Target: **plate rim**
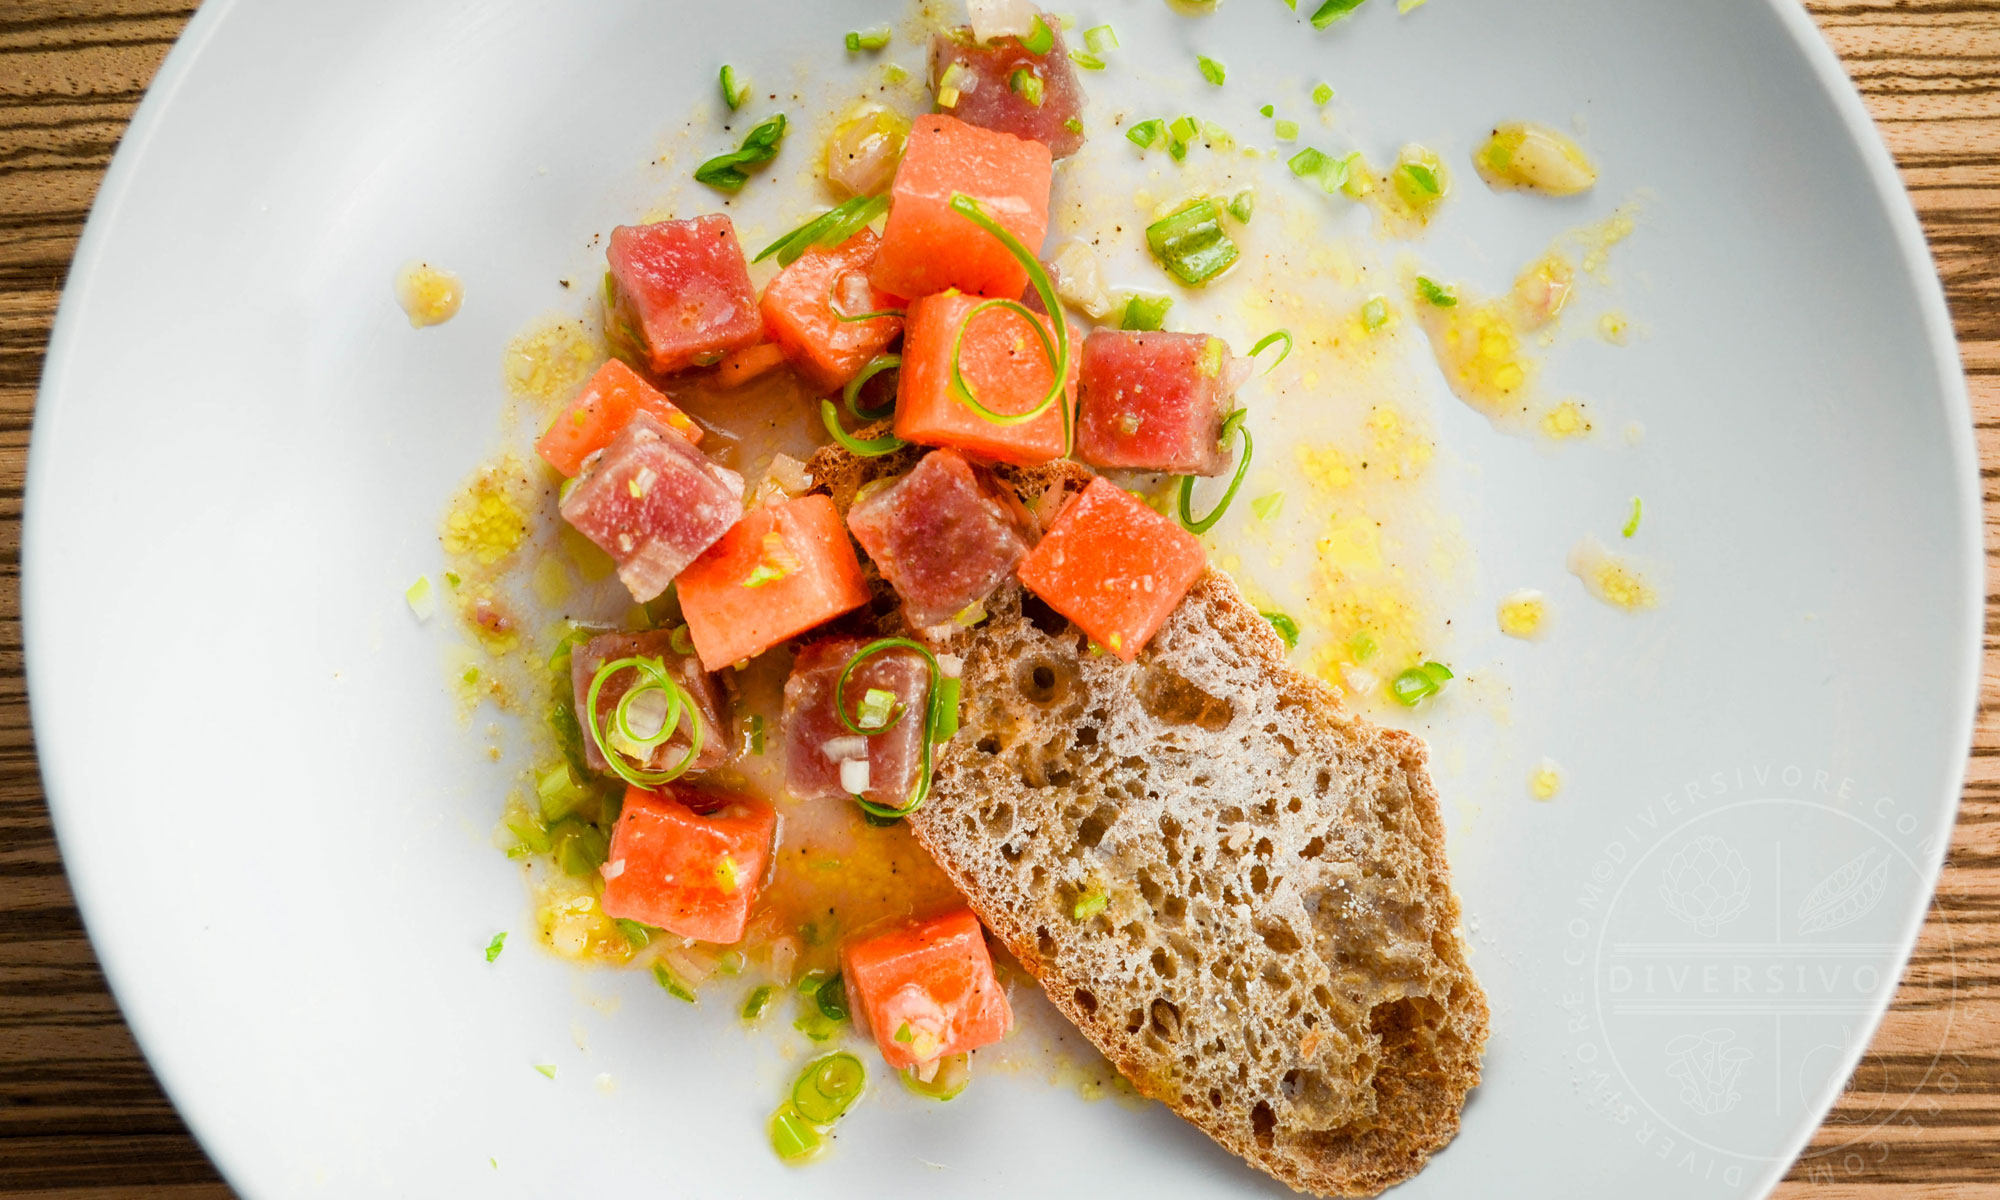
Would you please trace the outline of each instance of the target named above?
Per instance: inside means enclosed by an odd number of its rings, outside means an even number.
[[[1954,488],[1963,525],[1961,586],[1967,614],[1965,675],[1946,715],[1959,751],[1924,864],[1927,901],[1905,915],[1896,960],[1896,982],[1873,1004],[1811,1107],[1815,1117],[1787,1141],[1780,1156],[1758,1176],[1753,1195],[1767,1196],[1790,1172],[1823,1123],[1891,1007],[1928,917],[1963,799],[1983,683],[1987,559],[1978,443],[1964,364],[1938,264],[1887,143],[1835,49],[1797,0],[1761,0],[1807,65],[1859,156],[1915,297],[1947,429]],[[69,265],[43,358],[26,458],[19,559],[22,642],[31,731],[35,734],[37,767],[66,879],[107,986],[158,1084],[214,1166],[234,1190],[249,1195],[242,1182],[253,1174],[217,1120],[195,1115],[180,1081],[162,1070],[150,1044],[167,1036],[146,1014],[140,988],[103,920],[93,918],[101,882],[93,879],[60,783],[61,770],[42,756],[46,715],[33,704],[43,657],[34,650],[44,608],[40,492],[48,474],[46,442],[33,436],[47,412],[61,407],[71,360],[78,353],[77,314],[103,264],[106,230],[116,224],[174,98],[242,0],[206,0],[182,30],[134,112],[98,188]]]

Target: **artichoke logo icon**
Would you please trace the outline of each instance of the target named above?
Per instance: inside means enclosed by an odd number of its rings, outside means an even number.
[[[1737,1083],[1745,1066],[1754,1056],[1748,1048],[1732,1044],[1736,1038],[1732,1031],[1719,1029],[1677,1037],[1666,1044],[1664,1054],[1668,1061],[1668,1074],[1680,1082],[1680,1100],[1700,1116],[1716,1116],[1730,1111],[1740,1099]]]
[[[1703,937],[1714,937],[1721,926],[1743,914],[1749,900],[1749,872],[1738,852],[1723,839],[1708,834],[1691,839],[1675,853],[1665,868],[1660,893],[1670,913],[1692,925]]]

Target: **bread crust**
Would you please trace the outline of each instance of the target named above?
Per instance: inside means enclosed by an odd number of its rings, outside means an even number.
[[[1466,959],[1458,902],[1450,887],[1443,823],[1422,740],[1348,713],[1325,684],[1290,668],[1284,643],[1224,572],[1208,570],[1134,665],[1091,653],[1081,634],[1012,584],[989,602],[990,620],[940,646],[965,658],[961,732],[939,752],[931,799],[908,821],[913,833],[1054,1003],[1142,1093],[1160,1100],[1244,1160],[1299,1190],[1326,1196],[1370,1196],[1411,1176],[1456,1133],[1466,1095],[1477,1084],[1490,1013]],[[863,461],[832,447],[808,464],[818,485],[844,507],[864,483],[909,469],[919,450]],[[1065,462],[1001,474],[1046,521],[1091,472]],[[1100,894],[1107,903],[1079,921],[1077,901]]]

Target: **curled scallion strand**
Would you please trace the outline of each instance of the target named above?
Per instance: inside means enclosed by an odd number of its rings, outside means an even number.
[[[821,399],[822,421],[830,436],[848,452],[861,457],[877,457],[891,453],[909,444],[891,433],[875,439],[859,439],[842,427],[837,406],[829,399]]]
[[[935,655],[922,644],[906,638],[883,638],[860,648],[844,667],[836,682],[833,699],[836,715],[848,732],[865,737],[874,737],[893,727],[906,714],[899,709],[880,728],[862,728],[848,713],[844,692],[849,679],[859,666],[877,654],[896,649],[910,649],[924,658],[928,673],[926,710],[920,752],[919,774],[908,799],[900,808],[879,805],[858,794],[853,797],[863,810],[878,819],[894,821],[917,811],[929,796],[933,766],[933,744],[948,741],[957,730],[958,680],[945,676]]]
[[[1226,444],[1233,432],[1241,435],[1243,447],[1232,478],[1220,502],[1205,517],[1197,518],[1192,513],[1192,499],[1195,480],[1193,476],[1181,477],[1178,503],[1179,521],[1188,531],[1199,535],[1208,532],[1221,518],[1231,505],[1246,477],[1253,453],[1253,440],[1245,425],[1247,410],[1239,408],[1233,412],[1223,425],[1220,440]]]
[[[702,750],[706,726],[694,701],[666,669],[662,659],[636,656],[609,661],[597,669],[589,686],[581,724],[613,772],[628,783],[645,789],[671,782],[687,773]],[[626,692],[610,717],[610,722],[620,737],[628,737],[630,707],[634,693],[657,688],[668,697],[668,707],[657,740],[630,739],[649,751],[674,736],[684,721],[689,731],[690,748],[677,764],[657,772],[630,765],[625,754],[611,745],[597,704],[604,687],[609,680],[626,669],[639,674],[641,682]]]
[[[1053,407],[1060,407],[1064,434],[1064,457],[1071,453],[1073,432],[1067,396],[1070,355],[1069,327],[1050,277],[1037,258],[1019,239],[985,212],[976,199],[964,193],[954,193],[949,206],[998,240],[1025,269],[1053,328],[1053,335],[1021,301],[1006,299],[987,300],[968,313],[955,335],[951,360],[951,383],[957,398],[983,419],[1002,426],[1020,425],[1043,415]],[[1051,365],[1052,379],[1048,393],[1026,413],[1000,414],[981,403],[972,392],[962,372],[961,352],[965,331],[973,319],[989,308],[1004,308],[1021,316],[1035,332]]]
[[[877,375],[889,370],[900,370],[902,356],[894,354],[881,354],[870,360],[855,377],[843,387],[843,397],[848,411],[856,418],[865,421],[881,420],[894,414],[894,401],[881,408],[865,408],[860,405],[859,399],[862,389]]]

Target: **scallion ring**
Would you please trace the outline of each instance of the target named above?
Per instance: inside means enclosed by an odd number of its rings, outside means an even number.
[[[1248,410],[1239,408],[1225,421],[1221,432],[1220,441],[1226,444],[1232,433],[1241,433],[1243,447],[1234,474],[1221,500],[1210,513],[1198,519],[1192,514],[1192,498],[1195,479],[1191,476],[1182,477],[1179,492],[1179,521],[1188,531],[1199,535],[1207,533],[1221,518],[1229,508],[1246,477],[1253,453],[1253,440],[1244,424]]]
[[[1264,351],[1275,344],[1282,343],[1282,348],[1277,356],[1262,372],[1267,375],[1283,362],[1293,348],[1293,338],[1288,330],[1280,329],[1274,331],[1258,341],[1251,349],[1250,356],[1253,360]]]
[[[683,703],[679,691],[670,693],[649,683],[628,689],[614,708],[612,726],[619,737],[642,750],[649,752],[671,738],[677,731]],[[631,709],[639,699],[651,693],[662,695],[665,705],[658,728],[649,734],[640,734],[631,723]]]
[[[876,736],[895,726],[903,718],[903,711],[896,711],[883,726],[866,729],[848,714],[844,691],[853,672],[871,657],[890,650],[906,648],[922,656],[928,669],[926,713],[920,747],[919,775],[906,802],[900,807],[881,806],[857,794],[853,799],[870,816],[884,820],[900,819],[918,810],[929,795],[933,762],[933,744],[949,740],[957,728],[958,680],[950,678],[951,688],[944,687],[946,679],[934,654],[922,644],[905,638],[883,638],[865,645],[848,662],[837,679],[833,698],[836,715],[848,732],[865,737]]]
[[[1002,425],[1022,424],[1042,416],[1053,406],[1060,406],[1065,439],[1064,456],[1069,454],[1073,438],[1067,395],[1070,355],[1069,326],[1052,282],[1036,256],[1019,239],[985,212],[977,200],[963,192],[954,194],[949,206],[999,241],[1025,269],[1053,328],[1053,340],[1048,329],[1019,300],[990,300],[975,307],[960,326],[954,339],[951,367],[952,386],[959,399],[983,419]],[[1052,376],[1050,388],[1040,402],[1024,414],[999,414],[979,403],[965,384],[960,354],[965,329],[980,312],[990,307],[1008,307],[1016,311],[1034,329],[1050,361]]]
[[[821,399],[821,408],[823,424],[832,438],[847,451],[861,457],[879,457],[903,448],[909,443],[890,433],[874,439],[859,439],[842,427],[837,408],[830,399]]]
[[[705,737],[705,724],[696,705],[665,667],[662,659],[636,656],[614,660],[599,667],[592,677],[580,723],[614,773],[635,787],[650,788],[673,781],[686,773],[700,754]],[[662,771],[652,771],[630,765],[622,752],[611,746],[599,715],[599,698],[606,683],[620,672],[630,670],[642,677],[632,691],[657,688],[669,696],[668,718],[661,727],[670,736],[686,720],[691,745],[680,762]],[[614,722],[620,721],[628,710],[624,698],[612,715]]]
[[[865,408],[860,405],[859,399],[861,391],[872,378],[886,370],[900,370],[901,356],[895,354],[881,354],[870,360],[855,377],[843,387],[843,397],[848,411],[859,420],[874,421],[888,418],[894,412],[894,401],[881,408]]]

